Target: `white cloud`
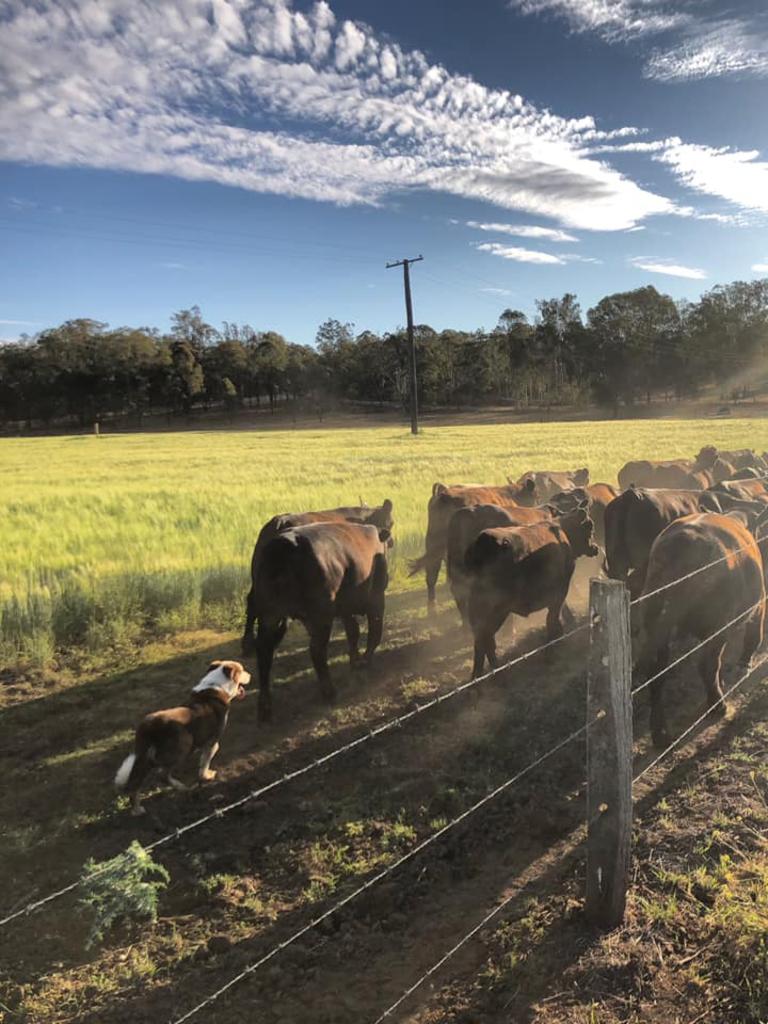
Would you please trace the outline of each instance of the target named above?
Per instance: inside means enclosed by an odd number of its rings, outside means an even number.
[[[476,248],[480,251],[487,252],[508,260],[537,264],[551,264],[562,265],[565,261],[559,256],[539,251],[516,247],[508,246],[498,243],[489,242],[487,243],[477,243]]]
[[[5,326],[35,326],[38,322],[34,321],[14,319],[0,319],[0,325]]]
[[[510,6],[524,14],[550,14],[565,20],[573,32],[594,32],[609,43],[636,41],[642,43],[649,38],[663,40],[648,56],[644,69],[646,76],[666,82],[745,74],[768,75],[768,14],[756,5],[737,15],[733,5],[726,5],[717,0],[606,0],[509,0]]]
[[[499,287],[493,287],[489,286],[480,288],[481,292],[508,297],[513,295],[512,291],[508,289]]]
[[[343,204],[378,203],[404,190],[438,191],[552,218],[565,226],[594,230],[624,230],[651,215],[672,212],[672,202],[640,186],[588,151],[588,146],[637,134],[632,126],[598,129],[592,117],[563,118],[529,104],[517,94],[488,88],[379,38],[368,26],[347,20],[338,25],[328,4],[320,1],[305,13],[296,11],[288,0],[179,0],[127,5],[121,0],[72,0],[65,6],[53,0],[6,0],[3,19],[3,65],[0,71],[0,160],[61,166],[86,166],[164,175]],[[292,126],[277,132],[273,124]]]
[[[727,200],[745,209],[768,212],[768,162],[759,159],[760,151],[742,151],[684,143],[679,139],[669,140],[666,149],[654,158],[668,165],[683,183],[695,191]],[[718,219],[721,215],[697,214],[697,216]]]
[[[648,0],[510,0],[510,5],[525,14],[553,14],[566,19],[573,30],[578,32],[597,31],[607,40],[624,39],[658,33],[685,24],[689,17],[685,13],[664,10],[661,5]]]
[[[757,263],[753,264],[751,268],[753,272],[759,273],[763,273],[768,274],[768,262],[764,262],[762,263]]]
[[[707,278],[707,274],[703,269],[689,267],[664,259],[648,259],[636,256],[629,261],[634,267],[653,273],[682,278],[699,280]]]
[[[579,239],[563,230],[531,225],[519,225],[504,223],[470,221],[465,222],[469,227],[487,232],[502,233],[527,238],[536,238],[549,240],[557,242],[575,242]]]

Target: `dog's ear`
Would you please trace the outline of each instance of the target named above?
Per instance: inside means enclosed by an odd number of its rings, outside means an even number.
[[[213,660],[209,665],[209,671],[211,671],[216,668],[220,666],[223,662],[220,660]]]

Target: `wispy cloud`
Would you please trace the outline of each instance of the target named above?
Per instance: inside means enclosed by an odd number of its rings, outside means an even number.
[[[513,295],[512,291],[507,288],[487,286],[479,288],[481,292],[483,292],[495,295],[504,296],[508,297]]]
[[[705,270],[685,266],[666,259],[648,259],[636,256],[629,261],[634,267],[653,273],[682,278],[699,280],[706,279],[708,275]]]
[[[34,209],[40,205],[35,201],[15,196],[9,196],[6,201],[6,205],[12,209],[20,211]]]
[[[768,212],[768,162],[760,159],[760,154],[758,150],[744,151],[685,143],[679,139],[671,139],[664,150],[653,158],[668,165],[685,185],[698,192],[723,199],[747,209]],[[698,214],[698,216],[719,219],[721,215]]]
[[[768,262],[759,262],[752,265],[751,270],[757,273],[763,273],[768,274]]]
[[[566,262],[560,256],[544,252],[517,247],[509,246],[499,243],[490,242],[486,243],[476,243],[476,249],[483,252],[487,252],[504,259],[525,263],[562,265]]]
[[[623,230],[651,215],[671,212],[671,201],[643,187],[587,151],[589,146],[638,134],[632,125],[603,131],[591,116],[563,118],[505,90],[494,90],[430,62],[419,51],[406,51],[359,22],[339,21],[324,0],[305,11],[295,10],[289,0],[178,0],[127,5],[121,0],[72,0],[64,6],[55,0],[6,0],[3,16],[3,66],[0,72],[0,159],[60,166],[78,165],[159,174],[341,204],[377,204],[402,191],[426,190],[447,193],[553,219],[566,227],[594,230]],[[277,131],[264,127],[274,122],[299,127]]]
[[[525,14],[546,14],[564,19],[573,32],[594,32],[609,43],[636,42],[643,47],[652,39],[653,48],[646,58],[644,71],[647,77],[668,82],[743,74],[768,75],[768,11],[755,5],[741,13],[732,5],[725,5],[716,0],[636,0],[509,0],[511,7]]]
[[[184,270],[188,269],[187,265],[183,263],[179,262],[169,261],[158,263],[158,266],[163,269],[174,270]]]
[[[487,232],[500,233],[526,238],[543,239],[561,243],[578,241],[576,237],[562,230],[540,226],[528,225],[521,225],[493,222],[481,222],[470,220],[465,223],[469,227]]]
[[[0,325],[5,326],[35,326],[40,322],[26,320],[14,319],[0,319]]]

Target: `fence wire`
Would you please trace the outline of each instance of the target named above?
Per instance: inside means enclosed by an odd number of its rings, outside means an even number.
[[[585,622],[566,633],[514,658],[509,661],[446,692],[370,730],[359,737],[298,769],[284,774],[277,779],[159,838],[146,846],[145,851],[151,852],[216,819],[220,819],[234,810],[322,766],[377,737],[398,727],[427,711],[524,662],[587,629],[589,624]],[[0,919],[0,928],[16,919],[30,914],[61,897],[76,890],[81,883],[78,879],[38,900],[33,901]],[[106,864],[89,876],[91,881],[108,869]]]
[[[709,707],[655,758],[637,774],[633,780],[633,786],[656,766],[688,736],[720,705],[739,687],[752,675],[768,661],[768,655],[766,655],[753,666],[747,669],[742,676],[723,693],[723,697],[715,702]]]
[[[598,715],[591,721],[577,729],[504,782],[486,794],[454,819],[422,841],[387,867],[383,869],[352,892],[283,941],[253,963],[249,965],[218,989],[180,1017],[174,1018],[171,1024],[183,1024],[219,998],[237,984],[249,976],[274,957],[396,870],[502,793],[582,735],[602,716]]]
[[[653,683],[703,648],[714,639],[748,616],[764,603],[764,597],[750,607],[681,655],[676,659],[632,690],[632,697],[634,698]]]

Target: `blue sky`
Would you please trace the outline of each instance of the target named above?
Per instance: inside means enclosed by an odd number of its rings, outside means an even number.
[[[651,283],[679,298],[693,298],[716,283],[768,275],[768,8],[760,0],[564,0],[406,0],[305,3],[301,0],[66,0],[7,0],[0,9],[0,232],[0,337],[10,338],[77,316],[166,329],[172,311],[198,303],[209,322],[244,321],[308,343],[328,315],[380,332],[403,322],[401,280],[384,262],[421,253],[426,259],[413,270],[416,321],[439,328],[490,326],[507,305],[535,314],[535,299],[576,291],[585,309],[606,293]]]

